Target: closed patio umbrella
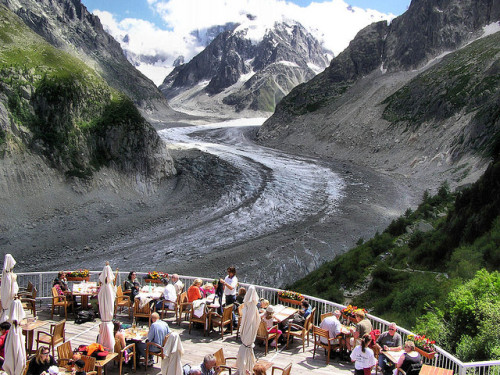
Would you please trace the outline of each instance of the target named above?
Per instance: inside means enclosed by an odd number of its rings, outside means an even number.
[[[2,368],[10,375],[18,375],[22,374],[26,363],[26,352],[22,330],[19,324],[25,317],[25,313],[20,300],[16,299],[10,305],[9,315],[10,319],[11,327],[7,335],[5,343],[5,360]]]
[[[113,325],[112,321],[114,313],[114,306],[116,294],[116,290],[113,282],[114,280],[114,276],[111,268],[108,262],[107,263],[99,277],[101,285],[98,295],[99,310],[101,321],[102,321],[99,328],[99,338],[98,343],[102,345],[110,351],[114,351],[115,341],[113,331]]]
[[[183,346],[179,334],[176,332],[171,332],[167,340],[163,349],[164,355],[161,364],[161,375],[182,375],[183,373],[181,361],[181,358],[184,352]]]
[[[256,336],[261,319],[257,307],[259,298],[255,289],[255,286],[251,285],[248,290],[244,298],[244,304],[242,314],[242,320],[240,328],[241,330],[241,339],[242,343],[238,351],[236,366],[239,374],[245,374],[247,369],[251,374],[256,361],[253,349]]]
[[[0,290],[0,297],[2,305],[2,315],[0,318],[0,322],[4,322],[9,320],[9,310],[12,302],[14,298],[18,293],[19,289],[17,282],[17,275],[12,271],[16,263],[14,259],[11,254],[6,254],[4,260],[2,275],[2,280]]]

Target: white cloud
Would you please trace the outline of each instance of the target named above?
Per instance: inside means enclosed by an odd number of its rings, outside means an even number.
[[[366,10],[355,7],[351,8],[342,0],[332,0],[320,3],[312,3],[304,8],[292,3],[280,0],[147,0],[149,5],[168,25],[168,30],[162,30],[150,22],[144,20],[129,18],[118,21],[109,12],[96,10],[94,14],[98,15],[106,29],[121,43],[124,48],[137,54],[148,55],[159,55],[163,57],[163,63],[155,63],[156,67],[163,65],[170,68],[175,58],[181,55],[188,61],[202,49],[190,33],[194,30],[198,30],[230,22],[243,23],[251,28],[248,36],[257,39],[261,37],[267,28],[272,26],[275,22],[289,19],[298,21],[313,33],[325,46],[336,54],[341,52],[360,29],[373,22],[394,17],[374,10]],[[128,45],[123,43],[124,35],[128,35]],[[254,20],[248,19],[247,14],[254,16]],[[157,83],[162,80],[151,77]],[[146,69],[142,66],[144,74]]]

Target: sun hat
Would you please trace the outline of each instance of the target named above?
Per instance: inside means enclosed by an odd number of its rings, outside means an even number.
[[[269,306],[266,308],[266,312],[270,313],[274,313],[274,310],[273,306]]]

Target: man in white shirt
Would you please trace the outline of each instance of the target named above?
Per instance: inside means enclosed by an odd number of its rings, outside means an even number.
[[[335,310],[332,316],[326,317],[320,324],[320,328],[328,331],[329,332],[329,336],[330,338],[334,338],[341,333],[341,324],[339,320],[341,314],[339,310]],[[326,344],[328,342],[322,336],[321,341]]]
[[[176,294],[177,295],[181,294],[183,290],[184,286],[184,285],[179,279],[179,275],[177,274],[172,274],[171,277],[171,281],[175,288]]]
[[[164,279],[164,282],[168,283],[166,284],[163,292],[161,297],[156,303],[156,310],[162,309],[163,305],[163,301],[168,301],[171,303],[166,304],[166,308],[171,309],[173,309],[175,305],[174,304],[177,300],[177,295],[176,290],[174,284],[171,283],[173,282],[168,282],[168,280]]]
[[[224,286],[225,304],[226,306],[232,304],[236,301],[237,290],[238,280],[236,276],[236,270],[234,266],[232,266],[227,269],[228,274],[224,280],[220,279],[220,281]]]

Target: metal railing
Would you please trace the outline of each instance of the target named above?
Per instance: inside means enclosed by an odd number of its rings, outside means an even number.
[[[437,355],[432,359],[424,359],[425,363],[435,366],[453,370],[454,374],[465,375],[500,375],[500,360],[494,361],[474,362],[464,363],[457,358],[440,347],[436,346]],[[36,287],[38,291],[37,299],[48,302],[52,297],[51,289],[54,278],[57,276],[57,272],[47,272],[17,273],[17,280],[20,287],[26,287],[30,280]],[[314,324],[319,326],[320,320],[320,314],[344,308],[346,306],[337,303],[306,295],[304,295],[310,303],[313,308],[316,307],[317,311]],[[280,303],[277,293],[280,289],[239,282],[240,286],[247,288],[251,285],[254,285],[260,298],[267,299],[273,305]],[[388,329],[390,322],[367,313],[367,317],[371,320],[374,329],[378,329],[382,332]],[[129,272],[117,272],[117,285],[122,285],[128,276]],[[180,279],[187,287],[198,277],[179,275]],[[397,331],[401,334],[403,343],[409,334],[413,333],[399,326]],[[89,281],[97,281],[101,271],[90,271]],[[143,279],[148,273],[136,272],[138,280]],[[213,282],[213,278],[200,278],[205,282]]]

